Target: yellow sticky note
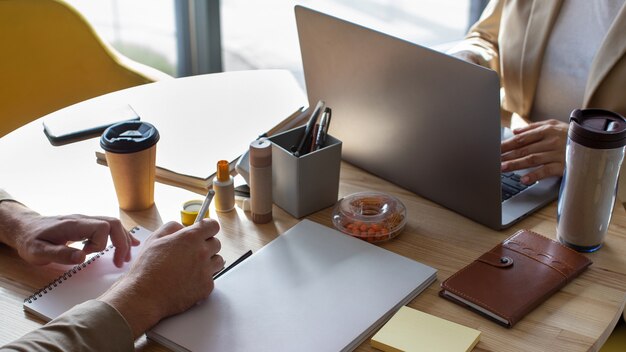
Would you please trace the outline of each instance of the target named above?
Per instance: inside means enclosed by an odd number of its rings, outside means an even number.
[[[455,352],[459,351],[466,352],[472,350],[479,340],[480,331],[419,311],[409,307],[404,306],[371,338],[371,346],[386,352],[417,351],[443,351]]]

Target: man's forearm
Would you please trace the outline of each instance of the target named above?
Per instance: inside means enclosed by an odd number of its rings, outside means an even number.
[[[6,191],[0,189],[0,242],[8,245],[13,248],[17,248],[17,235],[22,231],[23,223],[30,216],[38,214],[12,198]]]
[[[15,247],[13,236],[11,236],[12,231],[11,229],[15,227],[16,223],[15,224],[16,220],[13,214],[15,209],[16,203],[10,195],[4,191],[0,189],[0,242],[4,243],[12,247]]]

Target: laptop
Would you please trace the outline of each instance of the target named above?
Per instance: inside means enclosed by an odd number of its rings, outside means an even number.
[[[561,178],[553,177],[534,184],[513,195],[509,193],[511,185],[504,186],[501,173],[500,145],[501,139],[499,78],[496,72],[421,46],[297,5],[295,11],[307,93],[310,107],[322,100],[332,109],[333,117],[329,133],[343,142],[342,158],[352,164],[493,229],[504,229],[557,198]]]

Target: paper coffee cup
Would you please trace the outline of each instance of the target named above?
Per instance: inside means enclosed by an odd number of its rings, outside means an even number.
[[[106,129],[101,137],[100,144],[105,151],[106,158],[112,177],[120,208],[127,211],[143,210],[151,207],[154,203],[154,189],[156,166],[156,144],[160,137],[157,129],[149,123],[140,121],[128,121],[113,125]]]

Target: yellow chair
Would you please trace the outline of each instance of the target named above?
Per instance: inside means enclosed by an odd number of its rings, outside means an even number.
[[[91,26],[73,7],[61,0],[0,0],[0,43],[2,47],[0,57],[0,137],[25,124],[46,114],[75,103],[110,92],[171,77],[157,70],[135,62],[121,55],[99,38]]]
[[[599,352],[621,352],[626,351],[626,323],[624,319],[620,319],[620,320],[612,333],[605,344],[600,348]]]

